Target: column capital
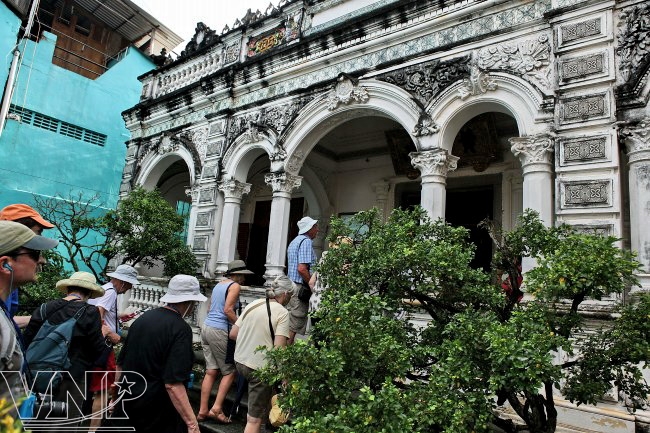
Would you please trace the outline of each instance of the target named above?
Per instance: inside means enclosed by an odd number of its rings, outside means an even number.
[[[535,164],[552,165],[552,156],[554,152],[554,141],[552,136],[548,134],[540,134],[535,136],[513,137],[509,139],[511,146],[511,150],[514,155],[519,158],[523,168]]]
[[[624,143],[626,147],[630,164],[638,161],[650,159],[650,116],[633,125],[626,126],[620,129],[619,134],[624,139]]]
[[[438,148],[433,150],[409,153],[411,160],[413,166],[419,170],[420,170],[422,178],[433,176],[442,177],[446,178],[448,172],[456,169],[459,158],[450,154],[447,150]]]
[[[294,175],[284,172],[273,172],[265,175],[264,179],[266,184],[270,186],[274,194],[277,193],[285,193],[289,194],[300,187],[302,181],[302,177]]]
[[[235,179],[228,179],[222,181],[218,183],[218,189],[223,192],[226,199],[232,199],[241,200],[244,194],[249,194],[252,185],[247,183],[241,182]]]

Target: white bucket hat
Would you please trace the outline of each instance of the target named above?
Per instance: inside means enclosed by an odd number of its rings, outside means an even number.
[[[208,299],[200,293],[200,287],[198,279],[196,277],[187,275],[180,274],[175,276],[169,281],[167,293],[160,299],[161,302],[172,303],[179,303],[187,301],[196,301],[203,302]]]
[[[299,234],[303,234],[310,230],[318,221],[308,216],[306,216],[299,220],[297,224],[299,229]]]
[[[129,283],[135,286],[139,284],[138,279],[137,280],[138,275],[137,271],[130,265],[122,264],[117,267],[113,272],[105,274],[109,277],[117,279],[118,280]]]
[[[96,298],[104,295],[104,289],[96,283],[96,278],[91,273],[80,271],[72,274],[70,278],[59,280],[56,284],[56,288],[66,294],[69,287],[78,287],[89,290],[91,292],[89,298]]]

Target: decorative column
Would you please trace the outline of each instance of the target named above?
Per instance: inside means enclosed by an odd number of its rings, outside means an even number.
[[[639,254],[637,258],[643,267],[637,275],[641,286],[632,288],[632,295],[650,291],[650,231],[646,225],[650,219],[650,118],[646,118],[636,125],[623,128],[620,133],[624,140],[627,150],[629,173],[629,187],[631,248]]]
[[[520,159],[523,169],[523,210],[530,209],[538,212],[543,223],[547,226],[552,226],[554,213],[553,198],[553,159],[554,145],[553,138],[546,133],[534,136],[510,138],[511,149],[514,155]]]
[[[412,165],[420,171],[421,175],[421,206],[428,214],[432,220],[445,219],[446,197],[446,180],[448,172],[456,169],[459,158],[450,154],[444,149],[435,149],[430,151],[414,152],[410,153]]]
[[[207,270],[209,274],[209,277],[213,278],[216,274],[218,245],[220,244],[221,223],[223,218],[224,198],[223,194],[217,193],[215,205],[212,211],[210,225],[211,226],[213,235],[209,250],[210,253],[207,265]]]
[[[390,188],[390,184],[385,181],[379,181],[371,184],[371,188],[372,187],[375,194],[375,207],[377,207],[382,217],[382,221],[386,219],[386,206],[388,198],[388,193]]]
[[[272,280],[276,277],[284,274],[289,225],[290,209],[290,203],[292,192],[301,186],[302,177],[289,174],[285,172],[270,173],[265,176],[265,182],[272,188],[273,196],[271,207],[269,226],[269,230],[264,278],[268,281]]]
[[[216,273],[221,274],[227,270],[228,263],[234,259],[236,247],[241,202],[243,195],[249,193],[251,188],[251,184],[241,182],[234,179],[231,179],[218,182],[218,189],[224,193],[224,201],[217,256]]]

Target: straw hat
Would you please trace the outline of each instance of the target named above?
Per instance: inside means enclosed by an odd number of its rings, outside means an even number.
[[[91,299],[103,296],[104,292],[103,288],[96,283],[96,278],[91,273],[80,271],[72,274],[69,278],[60,280],[56,284],[56,288],[62,292],[67,293],[69,287],[78,287],[89,290]]]
[[[179,303],[187,301],[195,301],[204,302],[207,298],[200,293],[200,287],[198,279],[196,277],[187,275],[180,274],[175,276],[169,281],[167,294],[160,298],[160,302],[173,303]]]

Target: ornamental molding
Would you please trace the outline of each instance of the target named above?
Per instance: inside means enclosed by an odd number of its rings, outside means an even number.
[[[303,163],[306,156],[303,151],[297,150],[289,159],[286,164],[286,168],[287,172],[292,173],[298,173]]]
[[[560,182],[561,202],[562,209],[573,208],[611,207],[612,182],[609,178],[605,180],[573,181],[566,181]]]
[[[358,80],[352,78],[342,73],[337,79],[337,82],[333,89],[326,95],[326,103],[328,110],[333,111],[341,104],[346,105],[353,103],[363,103],[369,100],[369,93],[365,87],[358,85]]]
[[[424,178],[430,176],[439,176],[446,177],[449,171],[454,171],[457,167],[458,157],[449,154],[447,150],[441,149],[429,150],[431,151],[413,152],[409,153],[413,166],[421,172],[421,177]]]
[[[478,67],[483,70],[504,70],[514,73],[543,86],[547,89],[551,87],[550,76],[551,71],[550,64],[550,60],[551,46],[547,35],[543,34],[534,39],[519,42],[507,43],[494,45],[481,49],[478,53]]]
[[[458,90],[459,96],[461,100],[464,100],[471,96],[477,96],[497,89],[498,85],[496,81],[490,77],[488,73],[481,71],[477,65],[474,63],[471,67],[470,77],[463,79]]]
[[[643,154],[650,153],[650,117],[644,119],[633,125],[629,125],[624,127],[619,130],[619,133],[624,142],[627,149],[630,164],[637,159],[635,154],[641,153]]]
[[[199,128],[191,132],[191,137],[192,141],[195,145],[198,152],[201,158],[205,158],[208,145],[208,137],[209,127]]]
[[[634,84],[640,79],[650,63],[650,4],[643,2],[630,8],[623,9],[619,18],[619,26],[620,30],[617,38],[618,46],[616,50],[620,58],[620,63],[619,67],[622,76],[625,82]]]
[[[513,137],[509,139],[511,146],[511,150],[514,155],[519,158],[523,167],[533,164],[552,164],[552,157],[554,150],[554,140],[550,135],[544,134],[525,137]]]
[[[414,127],[412,132],[413,136],[418,137],[436,134],[439,130],[438,126],[431,118],[428,114],[421,114],[419,118],[418,122]]]
[[[264,179],[265,183],[271,187],[273,193],[291,193],[296,190],[301,186],[302,177],[289,174],[285,172],[280,173],[269,173],[265,175]]]
[[[227,179],[222,181],[217,184],[219,190],[223,192],[226,199],[234,199],[241,200],[244,194],[248,194],[250,192],[252,185],[248,183],[241,182],[235,179]]]
[[[437,60],[415,65],[399,70],[378,76],[377,79],[397,86],[408,92],[416,99],[424,105],[443,90],[459,80],[470,76],[469,57],[468,55],[448,61],[441,61]]]

